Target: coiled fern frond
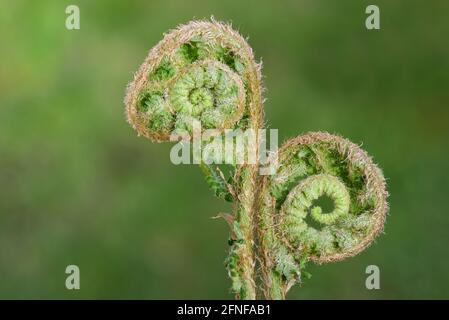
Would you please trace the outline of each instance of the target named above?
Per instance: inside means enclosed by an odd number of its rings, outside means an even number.
[[[156,141],[168,141],[172,132],[192,133],[191,123],[194,119],[200,122],[202,128],[219,130],[251,127],[259,126],[262,118],[260,68],[254,59],[251,49],[243,38],[228,25],[212,21],[193,21],[168,33],[164,37],[150,52],[136,74],[133,81],[129,84],[125,100],[127,117],[130,123],[139,134]]]
[[[355,144],[343,138],[323,132],[312,132],[287,141],[278,152],[276,174],[264,178],[261,200],[260,228],[264,260],[263,271],[267,286],[266,293],[270,298],[283,298],[291,285],[300,281],[301,273],[305,263],[310,260],[319,264],[338,261],[357,254],[366,248],[382,230],[388,209],[385,180],[381,171],[367,154]],[[323,197],[328,199],[327,210],[323,208]]]

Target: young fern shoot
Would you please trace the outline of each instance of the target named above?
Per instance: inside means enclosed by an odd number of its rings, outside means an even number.
[[[215,129],[220,132],[230,129],[252,129],[256,132],[262,127],[263,119],[261,76],[260,67],[255,61],[252,50],[244,39],[228,25],[213,21],[193,21],[166,34],[162,39],[150,52],[128,87],[125,102],[128,121],[139,134],[153,141],[169,141],[172,133],[188,137],[192,136],[192,123],[197,120],[203,129]],[[229,276],[232,280],[232,289],[239,299],[256,299],[254,244],[253,240],[254,214],[258,184],[258,164],[243,163],[234,173],[234,189],[242,191],[234,198],[235,204],[234,220],[231,232],[234,236],[227,264]],[[221,177],[214,167],[202,164],[207,180],[217,195],[227,194]]]
[[[356,145],[338,136],[317,132],[299,136],[286,142],[270,161],[276,172],[271,176],[260,176],[258,164],[252,162],[234,163],[230,178],[226,178],[219,169],[201,158],[200,166],[215,196],[234,203],[233,217],[227,219],[231,228],[230,249],[226,264],[232,283],[231,288],[238,299],[283,299],[291,286],[300,281],[306,262],[324,263],[338,261],[357,254],[367,247],[382,230],[388,209],[386,186],[382,173],[367,154]],[[152,49],[128,86],[125,101],[127,120],[138,134],[156,142],[173,141],[179,138],[190,140],[194,137],[194,122],[199,123],[201,130],[213,129],[224,136],[228,129],[252,130],[255,134],[254,143],[245,142],[245,147],[259,159],[259,132],[264,122],[261,74],[261,65],[255,61],[251,48],[243,37],[226,24],[213,21],[192,21],[171,31]],[[321,197],[328,197],[333,203],[333,209],[327,212],[318,204]],[[201,138],[206,145],[213,142],[206,138]]]
[[[385,180],[380,170],[366,153],[356,145],[346,139],[323,132],[312,132],[289,140],[279,149],[277,168],[275,175],[265,177],[262,184],[259,225],[263,261],[262,272],[265,286],[264,291],[266,297],[272,299],[283,299],[292,285],[301,280],[301,275],[306,262],[311,261],[319,264],[340,261],[359,253],[372,243],[376,236],[382,231],[388,209]],[[325,213],[318,201],[325,195],[333,201],[333,209]]]

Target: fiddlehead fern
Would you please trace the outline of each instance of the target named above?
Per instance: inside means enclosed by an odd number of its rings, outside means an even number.
[[[221,133],[226,129],[252,129],[256,132],[262,126],[263,116],[260,66],[255,61],[251,49],[244,39],[228,25],[212,21],[193,21],[167,33],[164,37],[150,52],[128,87],[125,100],[127,119],[138,134],[157,142],[168,141],[172,133],[192,136],[192,126],[194,120],[198,121],[203,129],[215,129]],[[233,178],[235,189],[243,190],[235,198],[235,216],[231,231],[233,238],[227,265],[229,274],[233,282],[232,288],[238,297],[245,299],[254,299],[256,292],[254,280],[255,259],[253,249],[253,221],[255,198],[257,186],[257,164],[242,163]],[[206,179],[216,195],[230,201],[230,197],[219,174],[210,166],[202,164]],[[247,147],[257,148],[257,136],[256,144]]]
[[[129,84],[125,100],[127,119],[139,134],[155,141],[169,141],[171,133],[177,130],[185,130],[191,134],[191,120],[198,120],[204,129],[215,129],[219,130],[250,127],[252,122],[253,126],[260,126],[262,117],[260,77],[259,67],[255,62],[250,48],[242,37],[227,25],[215,22],[193,21],[170,32],[152,49],[136,74],[133,81]]]
[[[230,252],[227,261],[228,273],[232,281],[232,290],[239,299],[256,299],[259,286],[267,299],[283,299],[291,286],[301,280],[305,264],[309,261],[320,263],[338,261],[357,254],[367,247],[382,230],[387,210],[385,183],[382,173],[367,154],[356,145],[340,137],[318,132],[299,136],[286,142],[270,163],[276,168],[274,176],[259,177],[258,165],[247,162],[235,166],[234,172],[227,180],[221,171],[206,162],[200,164],[208,184],[218,197],[234,203],[234,215],[225,217],[231,227]],[[202,129],[215,129],[221,134],[227,129],[252,129],[256,139],[245,147],[259,159],[259,142],[258,131],[263,125],[262,91],[260,65],[255,62],[252,51],[246,41],[228,25],[212,21],[193,21],[170,32],[152,49],[129,85],[125,99],[126,113],[129,122],[139,135],[158,142],[169,141],[172,134],[192,137],[193,121],[199,122]],[[256,261],[260,266],[263,284],[257,285]],[[332,208],[324,208],[323,197],[332,202]]]
[[[385,181],[380,170],[366,153],[353,143],[338,136],[318,132],[299,136],[286,142],[278,153],[278,161],[276,173],[272,176],[265,178],[261,199],[261,208],[260,227],[264,254],[263,273],[266,285],[265,292],[268,298],[284,298],[287,291],[294,283],[299,281],[304,264],[310,260],[317,263],[339,261],[359,253],[370,244],[382,229],[388,207],[386,200]],[[331,208],[324,210],[319,200],[326,196],[332,203]]]

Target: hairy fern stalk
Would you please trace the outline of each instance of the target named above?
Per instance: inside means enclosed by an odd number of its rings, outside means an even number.
[[[382,230],[388,209],[385,180],[381,171],[366,153],[353,143],[338,136],[322,132],[316,132],[298,136],[286,142],[271,159],[276,172],[270,176],[260,176],[258,165],[249,163],[235,164],[227,178],[219,168],[205,161],[199,164],[215,196],[234,203],[233,216],[224,216],[231,229],[229,254],[226,263],[232,290],[238,299],[284,299],[288,290],[307,274],[304,270],[307,262],[324,263],[338,261],[357,254],[366,248]],[[213,21],[193,21],[171,31],[152,49],[128,86],[125,101],[127,119],[138,134],[156,142],[170,141],[170,134],[192,137],[192,123],[197,120],[203,129],[214,129],[223,134],[226,129],[252,129],[257,133],[264,123],[261,72],[261,65],[256,62],[251,48],[243,37],[226,24]],[[332,202],[333,208],[326,211],[320,201],[325,198]],[[256,133],[256,143],[246,146],[258,154],[259,138]]]

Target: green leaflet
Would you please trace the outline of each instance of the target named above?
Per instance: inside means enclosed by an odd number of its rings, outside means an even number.
[[[200,166],[203,172],[207,184],[217,197],[226,201],[231,202],[233,201],[233,196],[229,191],[227,186],[227,182],[223,179],[218,170],[211,165],[206,164],[202,163]]]
[[[160,81],[169,79],[175,75],[176,71],[175,66],[169,62],[165,61],[161,63],[159,67],[157,67],[154,71],[149,74],[149,79],[152,80]]]
[[[169,132],[173,129],[174,121],[173,115],[169,111],[164,99],[162,92],[156,91],[144,91],[140,96],[138,109],[148,117],[147,127],[150,129],[157,132]]]
[[[284,277],[287,282],[293,281],[299,281],[301,273],[300,267],[292,255],[288,253],[287,249],[283,245],[277,249],[275,257],[276,266],[275,267],[276,271]]]

